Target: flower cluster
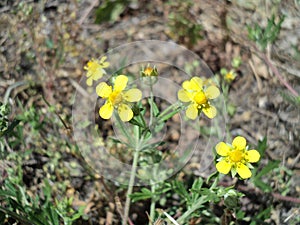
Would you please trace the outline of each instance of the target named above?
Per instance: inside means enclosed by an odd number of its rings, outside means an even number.
[[[216,86],[212,85],[207,87],[203,85],[203,80],[199,77],[194,77],[190,80],[184,81],[182,85],[182,89],[178,91],[178,99],[183,102],[188,104],[186,111],[186,116],[192,120],[196,119],[198,115],[202,112],[209,118],[211,119],[215,117],[217,113],[217,112],[216,108],[212,105],[211,104],[210,100],[217,98],[220,94],[219,90]]]
[[[95,81],[96,81],[102,78],[105,73],[106,73],[104,69],[105,68],[109,67],[109,62],[105,62],[105,60],[108,58],[105,56],[100,59],[100,60],[92,58],[83,69],[87,70],[87,75],[86,73],[87,80],[86,82],[88,86],[92,86],[94,80]]]
[[[112,116],[115,109],[118,113],[120,119],[124,122],[130,121],[134,115],[132,108],[133,103],[140,101],[142,98],[142,92],[136,88],[126,89],[128,82],[128,77],[124,75],[118,75],[114,78],[113,86],[103,81],[96,86],[96,92],[98,96],[105,100],[105,103],[100,107],[99,112],[100,117],[104,119],[110,119]],[[183,82],[182,87],[177,94],[179,100],[185,104],[186,108],[186,115],[188,118],[193,120],[197,118],[202,111],[210,119],[215,117],[217,113],[216,107],[211,104],[211,100],[215,99],[220,95],[220,91],[213,80],[197,77],[196,76]],[[216,168],[220,173],[227,174],[231,171],[232,176],[239,175],[243,180],[252,176],[250,169],[253,168],[251,164],[259,161],[260,155],[258,151],[253,149],[249,151],[244,137],[239,136],[233,139],[232,144],[221,142],[216,145],[216,153],[221,156],[217,161]],[[93,82],[99,80],[106,73],[104,69],[108,67],[109,63],[105,61],[107,57],[103,57],[99,60],[91,59],[83,69],[87,70],[87,85],[91,86]],[[158,75],[157,68],[148,66],[141,71],[141,76],[145,82],[150,82],[144,79],[153,79],[150,83],[151,85],[155,84]],[[230,82],[237,76],[233,70],[228,72],[227,70],[223,69],[221,74],[224,74],[224,79]]]
[[[217,153],[221,156],[218,160],[216,167],[220,173],[227,174],[231,171],[233,178],[237,172],[239,176],[243,179],[250,178],[252,174],[249,168],[253,168],[250,163],[254,163],[259,161],[260,155],[258,151],[253,149],[254,150],[248,150],[248,146],[246,144],[246,138],[238,136],[233,139],[233,141],[231,145],[227,143],[221,142],[216,145],[216,149]]]

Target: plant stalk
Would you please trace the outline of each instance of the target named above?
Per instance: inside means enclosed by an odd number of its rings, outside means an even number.
[[[135,179],[138,162],[140,149],[143,142],[143,137],[144,136],[140,137],[140,130],[138,126],[134,126],[135,132],[134,131],[135,137],[135,147],[132,165],[128,187],[126,198],[125,206],[124,211],[124,216],[122,221],[122,225],[127,225],[128,218],[129,214],[130,206],[130,200],[131,202],[130,196],[132,193]]]
[[[154,196],[156,195],[152,196],[151,201],[150,210],[150,214],[149,225],[152,225],[154,222],[155,212],[156,200],[156,196]],[[156,189],[156,184],[152,182],[151,185],[151,192],[152,194],[155,193]]]
[[[129,217],[130,204],[130,200],[131,202],[130,196],[132,193],[134,183],[136,172],[138,162],[139,154],[139,149],[136,149],[134,152],[134,156],[132,166],[129,183],[128,186],[124,211],[124,215],[122,223],[122,225],[127,225],[128,215]]]

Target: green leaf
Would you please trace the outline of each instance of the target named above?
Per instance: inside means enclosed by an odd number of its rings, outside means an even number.
[[[180,111],[181,111],[181,107],[178,108],[171,112],[161,117],[158,117],[158,123],[161,122],[167,121],[168,119],[172,117]]]
[[[113,22],[117,21],[119,17],[124,11],[129,2],[130,1],[118,0],[115,1],[111,0],[107,0],[97,9],[96,14],[96,23],[109,22]]]
[[[8,126],[7,130],[6,130],[2,132],[0,132],[0,138],[6,135],[9,135],[13,130],[21,121],[19,120],[15,120]]]
[[[148,98],[148,102],[151,107],[152,107],[153,113],[155,117],[158,116],[158,115],[160,112],[158,107],[156,103],[154,101],[153,102],[151,98]]]
[[[156,142],[151,144],[147,144],[140,150],[142,151],[143,150],[152,149],[156,149],[156,148],[165,144],[166,143],[162,141],[158,141],[160,142]]]
[[[275,161],[271,161],[257,174],[256,174],[255,178],[259,178],[267,174],[271,171],[279,166],[280,162],[279,160]]]
[[[267,148],[267,137],[264,137],[263,140],[259,140],[258,143],[257,149],[261,156],[262,158],[265,154],[265,152]]]
[[[134,117],[128,122],[134,125],[138,126],[142,128],[144,128],[147,126],[143,123],[143,119],[142,121],[139,116],[135,117]]]
[[[14,212],[9,209],[4,208],[0,206],[0,211],[3,212],[3,213],[8,215],[16,220],[20,222],[24,225],[33,225],[33,222],[29,220],[24,216],[18,214]]]
[[[174,191],[182,197],[182,198],[188,200],[186,199],[190,199],[189,193],[187,191],[182,181],[174,180],[176,181],[172,182],[172,184]]]
[[[145,188],[143,188],[142,187],[141,192],[136,192],[130,195],[130,197],[132,201],[133,202],[134,202],[138,201],[152,198],[153,194],[152,193],[149,189]]]
[[[280,161],[271,161],[258,173],[253,177],[253,182],[257,187],[266,192],[268,192],[272,191],[272,189],[270,185],[262,181],[261,178],[262,177],[265,175],[266,175],[274,169],[278,167],[280,163]]]

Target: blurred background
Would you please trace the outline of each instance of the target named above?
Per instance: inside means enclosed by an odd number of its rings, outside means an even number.
[[[0,224],[31,224],[26,219],[26,215],[39,215],[49,218],[49,224],[120,224],[119,203],[124,201],[125,189],[105,180],[86,164],[72,136],[72,105],[76,91],[83,91],[79,84],[80,79],[86,74],[83,68],[89,59],[99,57],[109,50],[124,44],[141,40],[160,40],[174,42],[187,48],[201,57],[215,74],[219,74],[222,68],[231,69],[233,57],[241,58],[241,65],[236,71],[237,77],[230,85],[229,99],[231,106],[228,123],[231,135],[243,135],[254,147],[262,138],[267,137],[267,150],[261,165],[267,166],[270,162],[279,162],[265,178],[271,193],[279,193],[280,197],[272,195],[262,195],[253,187],[245,185],[243,191],[252,195],[245,199],[242,206],[249,216],[262,212],[264,208],[272,206],[268,212],[268,220],[258,224],[299,224],[300,166],[299,112],[300,102],[278,78],[271,67],[276,67],[283,78],[296,92],[300,93],[300,0],[231,0],[162,1],[132,0],[1,0],[0,5],[0,138],[0,185],[2,189],[0,196]],[[264,49],[259,49],[256,38],[263,40],[259,28],[251,39],[250,30],[259,27],[266,30],[272,17],[275,24],[283,18],[280,31],[274,40],[265,44]],[[131,218],[135,224],[146,224],[149,203],[135,203],[131,210]],[[185,181],[199,175],[197,161],[187,165],[181,173]]]

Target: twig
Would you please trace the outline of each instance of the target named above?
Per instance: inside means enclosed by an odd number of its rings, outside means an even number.
[[[300,204],[300,199],[295,197],[288,196],[284,196],[278,193],[275,193],[271,192],[271,194],[275,199],[284,201],[291,202],[296,204]],[[256,189],[250,188],[244,185],[239,185],[239,184],[235,187],[239,190],[245,192],[253,192],[260,195],[264,195],[265,193],[262,191],[258,189]],[[219,182],[219,185],[226,187],[232,186],[234,184],[230,183],[224,182]]]
[[[258,49],[256,45],[253,46],[256,52],[264,59],[265,63],[269,66],[272,71],[277,77],[282,84],[286,86],[286,87],[294,96],[298,97],[299,95],[295,90],[294,88],[290,86],[288,82],[284,80],[283,76],[281,75],[276,66],[273,65],[271,61],[267,56],[265,53],[261,53]]]
[[[90,94],[79,84],[73,79],[72,78],[68,78],[72,86],[74,86],[77,91],[84,97],[89,99],[94,100],[94,98],[92,98]]]
[[[68,132],[69,136],[71,135],[72,131],[72,127],[68,126],[66,123],[56,110],[54,110],[55,115],[57,116],[65,128]],[[46,99],[44,96],[45,95],[41,95],[43,100],[50,109],[51,105]]]
[[[117,211],[121,217],[123,221],[124,216],[123,211],[123,207],[121,203],[120,199],[117,195],[115,198],[116,207]],[[129,217],[128,220],[129,225],[134,225],[132,221],[131,221]]]
[[[90,8],[87,8],[83,15],[78,22],[79,25],[82,25],[84,21],[88,16],[94,7],[98,4],[99,4],[99,0],[94,0],[89,7]]]
[[[256,71],[256,70],[251,60],[250,59],[249,64],[254,74],[256,79],[259,92],[261,92],[262,88],[262,83],[260,78]]]
[[[19,81],[9,86],[6,91],[3,99],[3,103],[6,104],[8,103],[8,101],[11,91],[19,86],[26,85],[28,84],[28,81],[26,81],[22,80],[24,81]]]

